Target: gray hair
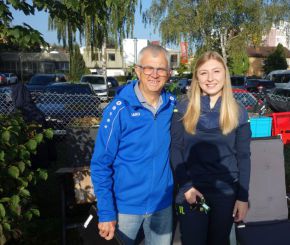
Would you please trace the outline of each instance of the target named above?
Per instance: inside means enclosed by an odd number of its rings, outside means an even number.
[[[168,51],[166,49],[159,45],[153,45],[151,44],[145,47],[139,52],[138,57],[137,64],[140,65],[140,61],[141,61],[143,57],[145,52],[150,52],[154,57],[160,54],[161,53],[163,53],[167,61],[168,67],[170,66],[170,55]]]

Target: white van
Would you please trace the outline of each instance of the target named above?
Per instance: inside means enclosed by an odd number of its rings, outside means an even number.
[[[89,74],[87,75],[83,75],[81,78],[80,82],[90,83],[92,86],[95,92],[101,99],[106,100],[108,99],[109,94],[108,87],[108,83],[105,78],[105,76],[101,75]]]
[[[266,76],[266,79],[274,81],[276,87],[281,88],[285,87],[290,80],[290,70],[275,70],[271,72]]]

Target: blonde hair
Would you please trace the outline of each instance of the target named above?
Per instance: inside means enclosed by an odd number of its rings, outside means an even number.
[[[196,126],[198,122],[200,115],[201,106],[200,102],[201,98],[201,88],[200,88],[197,76],[197,70],[206,62],[211,59],[215,60],[222,64],[225,70],[225,80],[224,85],[222,91],[222,98],[220,112],[219,122],[219,126],[223,134],[225,135],[229,133],[238,126],[239,118],[239,107],[236,101],[233,96],[229,72],[224,60],[221,55],[213,51],[209,51],[200,56],[197,61],[194,69],[192,81],[190,89],[188,93],[189,102],[183,119],[183,123],[186,131],[191,134],[196,134]]]

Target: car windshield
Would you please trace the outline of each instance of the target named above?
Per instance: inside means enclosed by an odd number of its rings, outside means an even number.
[[[78,85],[71,84],[68,86],[58,85],[54,86],[50,86],[45,89],[45,92],[48,93],[66,94],[93,94],[93,92],[89,86],[77,84]]]
[[[55,77],[53,76],[48,76],[42,75],[44,76],[36,76],[32,77],[30,81],[27,83],[30,85],[46,85],[54,81],[55,81]]]
[[[83,78],[82,76],[81,82],[87,82],[93,84],[103,84],[101,85],[105,84],[105,81],[103,77],[91,76],[84,76]]]
[[[244,84],[244,77],[231,77],[231,82],[232,86],[243,86]]]

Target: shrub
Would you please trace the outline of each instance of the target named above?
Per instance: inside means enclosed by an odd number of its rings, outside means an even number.
[[[40,125],[32,124],[26,124],[20,114],[14,114],[12,115],[0,115],[0,245],[5,244],[8,240],[20,238],[22,231],[22,227],[35,216],[39,216],[40,212],[34,204],[30,194],[29,187],[36,184],[40,180],[47,180],[47,171],[40,169],[32,169],[30,158],[31,154],[36,154],[37,146],[46,138],[52,138],[53,134],[52,130],[50,129],[43,130]]]

